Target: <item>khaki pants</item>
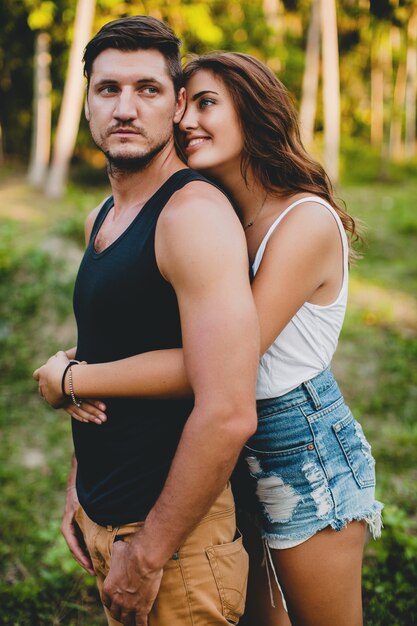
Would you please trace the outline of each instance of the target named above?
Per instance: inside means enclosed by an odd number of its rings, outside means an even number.
[[[248,556],[243,547],[241,536],[236,539],[236,528],[234,502],[229,484],[220,495],[207,514],[165,566],[161,586],[156,600],[149,617],[149,626],[217,626],[237,623],[244,610],[248,570]],[[117,527],[96,525],[81,508],[77,511],[76,520],[81,529],[97,575],[97,582],[100,591],[110,567],[113,542],[118,536],[127,542],[143,523],[135,523]],[[120,626],[120,623],[111,617],[105,608],[109,626]]]

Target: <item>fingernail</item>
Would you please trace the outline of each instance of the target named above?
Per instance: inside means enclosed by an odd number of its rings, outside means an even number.
[[[103,411],[105,411],[106,408],[105,404],[101,403],[99,406],[99,409]]]

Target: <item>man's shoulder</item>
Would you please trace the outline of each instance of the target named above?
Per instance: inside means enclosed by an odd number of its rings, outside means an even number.
[[[85,232],[86,244],[89,241],[94,224],[99,214],[105,203],[109,200],[110,196],[108,196],[88,214],[85,221]]]
[[[155,243],[155,249],[160,269],[165,277],[172,273],[172,265],[182,268],[182,261],[186,260],[185,265],[190,267],[196,264],[199,258],[211,263],[213,255],[226,258],[230,250],[237,257],[241,254],[242,259],[247,259],[247,253],[244,232],[238,217],[230,201],[222,191],[208,181],[195,179],[176,191],[165,206],[158,220]]]
[[[98,215],[100,211],[108,200],[109,200],[111,196],[107,196],[93,209],[90,212],[87,216],[86,221],[90,221],[94,222]]]
[[[187,216],[196,218],[198,214],[203,214],[207,211],[216,213],[223,212],[233,214],[235,213],[231,203],[225,192],[208,180],[199,176],[198,178],[192,179],[173,193],[163,212],[163,220],[176,219],[187,219]]]

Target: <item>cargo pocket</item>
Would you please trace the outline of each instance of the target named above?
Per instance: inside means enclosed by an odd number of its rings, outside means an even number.
[[[247,582],[248,578],[249,558],[247,553],[243,546],[242,537],[238,531],[238,536],[233,542],[219,545],[210,546],[206,551],[217,587],[220,597],[223,615],[230,623],[237,624],[244,611],[245,605]]]

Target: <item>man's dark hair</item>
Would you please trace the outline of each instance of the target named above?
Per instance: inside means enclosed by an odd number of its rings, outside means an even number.
[[[85,49],[83,58],[84,66],[84,74],[89,85],[94,60],[102,51],[112,48],[124,51],[133,51],[141,49],[158,49],[165,58],[168,71],[172,79],[176,94],[183,84],[180,50],[181,41],[174,33],[168,24],[150,16],[139,15],[115,20],[105,24],[89,42]]]

